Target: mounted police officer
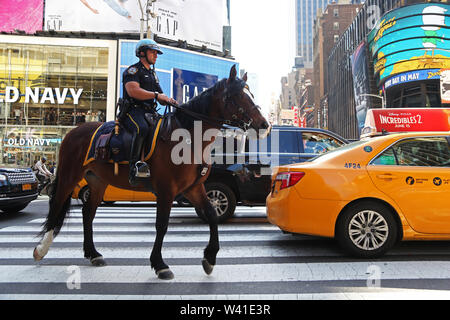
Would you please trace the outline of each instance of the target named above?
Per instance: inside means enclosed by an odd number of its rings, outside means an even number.
[[[130,106],[122,121],[127,130],[133,133],[130,160],[130,169],[129,178],[130,184],[134,185],[136,177],[141,178],[150,176],[150,171],[146,163],[141,161],[141,156],[143,144],[149,131],[149,125],[145,118],[145,113],[152,113],[156,112],[156,101],[163,105],[172,104],[177,104],[176,100],[168,97],[164,94],[161,88],[154,68],[158,55],[163,53],[157,43],[151,39],[142,39],[137,43],[135,52],[140,61],[126,69],[123,74],[123,97],[125,101],[129,101]]]

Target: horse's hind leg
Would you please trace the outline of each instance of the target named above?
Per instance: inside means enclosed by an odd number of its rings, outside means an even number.
[[[184,193],[185,197],[194,205],[197,210],[201,210],[207,220],[209,224],[210,232],[210,237],[209,242],[207,246],[204,251],[204,257],[202,261],[202,265],[204,270],[207,275],[211,274],[216,263],[216,257],[219,250],[218,225],[217,214],[207,197],[205,188],[203,184],[200,184],[193,187]]]
[[[90,171],[86,174],[85,178],[88,183],[89,189],[89,197],[88,201],[83,204],[82,212],[83,218],[84,241],[83,246],[85,258],[89,259],[93,266],[102,266],[106,265],[102,255],[96,250],[93,240],[93,220],[95,216],[97,208],[101,204],[107,185],[91,172]]]
[[[158,195],[157,202],[156,231],[156,237],[150,258],[151,266],[155,271],[159,279],[166,280],[170,280],[174,278],[174,275],[167,264],[163,261],[161,251],[164,237],[167,231],[169,220],[170,213],[172,204],[174,197],[162,192]]]

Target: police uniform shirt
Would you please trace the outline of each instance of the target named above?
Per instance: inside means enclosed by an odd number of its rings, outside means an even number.
[[[126,83],[134,81],[139,83],[141,88],[148,91],[161,93],[163,92],[160,86],[158,78],[155,71],[153,69],[147,70],[140,60],[139,62],[129,67],[124,71],[123,76],[123,94],[124,98],[133,101],[137,101],[129,96],[129,95],[125,88]],[[154,104],[154,99],[150,99],[143,101],[138,101],[150,104]]]

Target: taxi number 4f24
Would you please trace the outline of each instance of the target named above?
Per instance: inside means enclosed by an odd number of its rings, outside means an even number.
[[[345,163],[345,168],[354,169],[361,169],[361,165],[358,163]]]

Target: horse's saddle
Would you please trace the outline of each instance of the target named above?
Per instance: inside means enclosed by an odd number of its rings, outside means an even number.
[[[132,133],[128,132],[119,122],[119,132],[116,136],[115,129],[115,121],[110,121],[104,123],[96,130],[92,136],[90,144],[85,159],[84,166],[94,160],[99,161],[109,162],[128,163],[131,151]],[[146,139],[147,143],[144,144],[144,160],[150,159],[156,148],[157,140],[160,137],[165,140],[170,139],[170,134],[175,123],[177,122],[172,114],[168,114],[163,117],[159,115],[146,114],[146,119],[149,124],[150,131]]]

